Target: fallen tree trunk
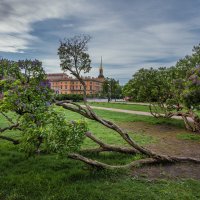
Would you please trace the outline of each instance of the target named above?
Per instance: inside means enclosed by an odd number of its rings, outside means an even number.
[[[188,157],[175,157],[166,155],[158,154],[146,148],[139,145],[134,141],[131,138],[128,133],[127,133],[114,123],[108,120],[103,119],[96,115],[96,113],[91,109],[89,105],[86,104],[86,108],[84,108],[79,105],[75,105],[75,103],[71,104],[71,102],[57,102],[56,105],[61,106],[66,109],[76,112],[88,118],[98,122],[102,124],[108,128],[113,130],[117,132],[131,147],[132,148],[126,149],[125,149],[121,147],[117,147],[113,145],[104,144],[101,140],[97,139],[91,132],[87,132],[86,135],[89,138],[100,146],[100,148],[96,149],[92,149],[91,152],[113,151],[122,153],[126,152],[126,153],[130,152],[136,154],[134,153],[138,153],[143,155],[147,158],[135,161],[134,161],[128,164],[120,166],[114,165],[109,165],[105,163],[90,159],[83,156],[79,154],[69,154],[68,157],[77,160],[81,161],[93,167],[95,167],[101,169],[106,169],[129,168],[134,167],[139,165],[150,164],[160,163],[164,164],[169,163],[174,164],[180,162],[191,162],[200,164],[200,160],[198,159]],[[89,151],[88,148],[87,151]]]
[[[101,147],[94,149],[86,149],[83,151],[93,152],[97,152],[110,151],[122,153],[129,154],[137,154],[141,153],[137,150],[133,148],[123,147],[116,146],[108,144],[106,144],[100,140],[95,137],[91,132],[87,132],[84,134],[94,142],[98,144]]]

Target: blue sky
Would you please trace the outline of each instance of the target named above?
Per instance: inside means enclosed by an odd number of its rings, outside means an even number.
[[[59,61],[57,54],[57,50],[59,45],[59,40],[71,37],[76,34],[88,34],[93,37],[89,44],[89,51],[92,61],[92,69],[90,73],[91,76],[97,76],[101,55],[103,58],[104,72],[105,76],[119,79],[122,84],[126,83],[137,70],[142,67],[157,67],[164,66],[168,67],[173,65],[187,54],[191,54],[192,47],[200,42],[200,0],[114,0],[15,0],[0,0],[0,55],[1,57],[15,60],[29,58],[41,60],[47,73],[60,72]]]

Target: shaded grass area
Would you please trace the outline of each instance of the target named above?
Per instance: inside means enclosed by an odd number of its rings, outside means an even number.
[[[0,167],[1,171],[0,176],[0,199],[15,200],[25,200],[34,199],[50,200],[48,199],[57,200],[78,200],[76,199],[85,200],[85,199],[90,200],[100,199],[104,200],[137,199],[145,200],[154,199],[160,200],[161,199],[172,200],[192,199],[196,200],[200,198],[200,193],[199,189],[200,185],[199,181],[192,180],[166,181],[158,181],[152,182],[133,179],[126,173],[121,171],[107,172],[109,171],[95,171],[84,166],[78,162],[62,158],[58,158],[54,155],[47,156],[42,156],[34,158],[26,158],[21,154],[10,151],[9,153],[1,152],[1,161],[5,159],[6,166],[2,163]]]
[[[190,180],[179,180],[175,181],[163,180],[153,182],[142,180],[138,180],[131,178],[128,171],[100,171],[92,169],[77,161],[72,160],[52,154],[48,155],[44,155],[28,158],[23,153],[18,151],[18,147],[4,141],[0,140],[0,200],[54,200],[94,200],[98,199],[105,200],[138,199],[143,200],[158,200],[163,199],[184,200],[188,199],[195,200],[200,199],[200,181]],[[160,120],[150,117],[118,113],[114,112],[97,110],[98,114],[117,123],[120,122],[128,122],[141,121],[153,124],[168,124],[171,126],[182,126],[179,120]],[[123,145],[123,141],[119,138],[117,134],[90,120],[86,120],[91,130],[94,131],[96,136],[111,144]],[[140,158],[139,155],[134,156],[112,153],[104,153],[97,156],[88,154],[91,158],[97,159],[112,164],[123,164]],[[149,138],[147,135],[130,132],[131,136],[139,143],[143,145],[155,142],[155,138]],[[66,112],[59,108],[57,110],[65,113],[67,120],[83,118],[79,115],[68,111]],[[94,143],[86,139],[82,147],[90,148],[95,147]],[[5,122],[1,117],[0,122],[1,126],[5,126]],[[13,130],[6,133],[12,135],[17,134]]]

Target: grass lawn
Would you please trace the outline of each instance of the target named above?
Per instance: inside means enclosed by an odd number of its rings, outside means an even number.
[[[112,172],[108,171],[99,171],[92,169],[77,161],[72,160],[52,154],[50,155],[44,155],[27,158],[23,153],[18,151],[18,147],[14,146],[7,142],[0,140],[0,200],[68,200],[115,200],[132,200],[136,199],[141,200],[200,200],[200,181],[192,180],[175,180],[177,181],[167,180],[152,181],[144,180],[138,180],[131,177],[129,172],[116,171]],[[146,122],[152,124],[167,124],[170,126],[176,126],[183,127],[181,120],[172,120],[156,119],[152,117],[118,113],[108,111],[96,110],[98,114],[117,123],[140,121]],[[111,144],[124,144],[120,137],[112,131],[104,128],[104,127],[90,120],[87,120],[90,129],[95,132],[96,136]],[[93,158],[97,158],[108,163],[113,163],[122,164],[134,159],[138,159],[138,156],[126,156],[121,154],[105,153],[100,156],[90,155]],[[139,135],[133,132],[129,134],[139,143],[143,145],[155,142],[155,139],[145,135],[137,136]],[[68,111],[64,113],[69,120],[82,118],[77,114]],[[95,147],[94,143],[86,139],[82,147],[90,148]],[[0,126],[2,127],[6,126],[5,122],[1,117]],[[17,133],[9,130],[8,135],[16,135]],[[60,107],[59,112],[64,112]]]
[[[88,105],[102,107],[111,108],[122,109],[127,110],[140,111],[149,112],[149,106],[147,105],[130,104],[122,103],[115,103],[99,102],[87,102],[90,104]]]

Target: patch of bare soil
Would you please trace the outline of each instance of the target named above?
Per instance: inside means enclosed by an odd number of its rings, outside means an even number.
[[[152,136],[157,139],[157,143],[146,145],[148,148],[158,153],[174,156],[178,156],[200,158],[200,141],[194,141],[178,139],[176,136],[181,133],[192,133],[183,129],[172,126],[166,125],[152,125],[147,123],[141,122],[132,122],[130,123],[124,123],[119,125],[130,132],[137,132]],[[134,169],[133,174],[134,177],[144,177],[149,179],[168,178],[172,179],[173,178],[185,178],[200,179],[200,165],[196,164],[186,163],[180,163],[182,164],[168,165],[147,166],[140,168]]]

